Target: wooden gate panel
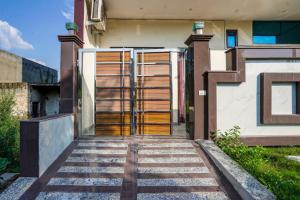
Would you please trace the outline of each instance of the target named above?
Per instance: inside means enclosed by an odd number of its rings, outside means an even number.
[[[122,97],[122,91],[120,89],[108,88],[110,89],[97,88],[96,91],[96,98],[99,99],[105,99],[109,100],[114,99],[121,99]],[[130,100],[130,88],[125,88],[124,91],[124,97],[126,100]]]
[[[130,112],[125,112],[124,117],[119,113],[100,113],[96,114],[96,123],[99,124],[113,124],[118,123],[116,124],[122,123],[122,122],[126,124],[130,124],[131,123],[130,118],[131,120],[131,116]],[[123,119],[124,121],[121,120]]]
[[[107,61],[107,63],[112,64],[115,62],[123,62],[123,51],[113,51],[109,52],[110,51],[106,52],[97,52],[96,57],[96,62],[102,62],[104,65]],[[131,53],[130,51],[126,51],[124,54],[124,62],[131,62]]]
[[[118,88],[122,87],[122,80],[120,75],[116,76],[110,75],[112,76],[97,76],[96,81],[96,87],[100,88],[104,87],[104,88],[108,87],[115,88],[117,87]],[[130,88],[130,78],[129,76],[125,76],[124,79],[124,87]]]
[[[171,119],[170,114],[167,112],[160,112],[156,113],[154,112],[152,113],[144,113],[144,122],[147,123],[154,123],[169,124]],[[142,115],[141,113],[137,113],[137,122],[138,124],[142,123]]]
[[[171,96],[170,91],[170,89],[168,88],[160,88],[162,89],[157,90],[159,89],[144,89],[144,94],[143,99],[164,99],[169,100],[170,94]],[[139,92],[137,94],[137,99],[141,99],[142,97],[142,93],[141,91],[143,90],[139,90]]]
[[[171,90],[172,86],[171,81],[171,69],[170,52],[138,52],[137,59],[137,88],[136,92],[137,101],[136,105],[137,114],[136,118],[137,128],[137,134],[144,135],[170,135],[172,131],[172,122],[171,111],[172,103]]]
[[[113,74],[120,75],[122,74],[122,69],[120,69],[120,64],[97,64],[96,73],[97,74],[105,75],[109,75]],[[130,75],[131,71],[130,73],[130,68],[131,68],[130,64],[124,64],[124,74],[126,75]]]
[[[170,52],[145,52],[137,51],[137,68],[134,75],[133,73],[132,64],[132,58],[131,51],[116,51],[96,52],[96,66],[95,85],[96,87],[95,102],[96,115],[95,113],[96,131],[96,136],[129,136],[133,130],[130,129],[135,125],[135,130],[138,135],[170,135],[172,131],[172,84]],[[133,113],[136,113],[136,122],[133,123]],[[133,84],[133,74],[136,78],[136,85]],[[134,89],[136,91],[135,99],[132,99]],[[135,105],[135,112],[133,112],[133,105]]]
[[[137,127],[137,132],[140,133],[144,132],[144,135],[170,135],[171,129],[170,125],[160,125],[162,124],[156,125],[154,125],[150,124],[152,125],[145,124],[144,127],[140,124]]]
[[[119,126],[121,125],[101,125],[103,124],[96,126],[96,135],[99,136],[121,136],[122,128],[123,130],[124,137],[125,136],[130,136],[131,128],[131,126],[129,125]]]
[[[130,104],[131,96],[130,92],[131,82],[131,56],[131,51],[113,51],[109,52],[96,52],[96,68],[95,85],[96,87],[95,102],[96,116],[95,114],[96,130],[96,136],[130,136],[131,132],[131,102]]]

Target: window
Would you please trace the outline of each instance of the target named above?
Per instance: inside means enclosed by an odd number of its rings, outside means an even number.
[[[227,48],[233,48],[237,46],[238,44],[237,33],[239,32],[236,30],[226,30],[226,38]]]
[[[253,44],[300,44],[300,21],[254,21],[253,24]]]
[[[256,44],[276,44],[276,36],[253,36],[253,43]]]

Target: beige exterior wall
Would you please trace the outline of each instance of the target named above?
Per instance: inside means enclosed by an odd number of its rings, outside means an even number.
[[[22,82],[22,61],[21,57],[14,55],[4,51],[0,50],[0,71],[1,69],[0,78],[0,83],[20,82]]]
[[[94,120],[95,112],[95,60],[96,60],[95,56],[95,52],[86,52],[82,53],[82,72],[81,70],[82,78],[82,105],[81,122],[82,134],[85,135],[94,135],[95,131],[95,118]]]
[[[159,47],[170,48],[187,47],[184,43],[185,41],[192,32],[192,25],[195,20],[121,20],[111,19],[107,21],[107,30],[101,35],[99,34],[92,36],[87,28],[85,28],[85,48],[92,48],[127,47]],[[224,52],[226,48],[226,29],[238,29],[238,37],[239,45],[252,45],[252,21],[205,21],[205,26],[204,33],[215,35],[210,42],[211,56],[211,62],[212,70],[224,70],[226,61]]]
[[[97,48],[98,46],[98,44],[96,42],[96,38],[97,36],[92,34],[92,30],[91,27],[86,24],[84,24],[83,30],[84,44],[84,48]],[[89,7],[87,7],[91,5],[87,5],[87,1],[85,1],[84,6],[84,21],[85,23],[88,22],[89,18],[89,12],[90,8]]]
[[[18,116],[27,118],[29,114],[30,105],[29,86],[27,83],[0,83],[0,96],[3,95],[10,93],[8,94],[14,94],[15,96],[15,105],[13,108],[13,113]]]
[[[300,61],[275,60],[271,61],[266,60],[262,61],[254,60],[252,61],[248,60],[246,64],[246,82],[239,84],[218,84],[217,89],[217,129],[224,131],[229,129],[236,125],[241,127],[242,136],[263,136],[282,135],[280,136],[289,135],[299,135],[299,131],[300,125],[264,125],[260,123],[260,73],[266,72],[273,73],[300,73]],[[272,114],[291,114],[295,112],[295,84],[290,84],[280,83],[272,86]]]

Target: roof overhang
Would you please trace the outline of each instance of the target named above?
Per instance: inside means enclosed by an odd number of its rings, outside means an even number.
[[[104,4],[106,9],[107,17],[113,19],[170,19],[211,20],[300,20],[300,0],[104,0]]]

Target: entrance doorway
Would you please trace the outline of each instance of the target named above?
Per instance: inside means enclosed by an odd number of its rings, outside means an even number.
[[[119,49],[108,49],[104,50],[100,50],[96,52],[95,88],[95,136],[119,136],[142,135],[172,135],[172,102],[172,63],[170,50],[157,50],[159,49],[147,50]]]

